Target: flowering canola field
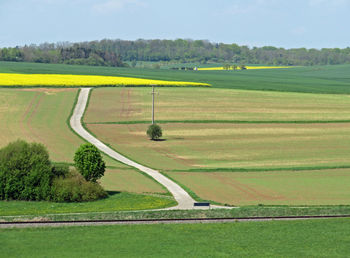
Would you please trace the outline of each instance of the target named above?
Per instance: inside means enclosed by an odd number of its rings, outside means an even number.
[[[91,75],[74,75],[52,74],[26,74],[4,73],[0,73],[0,86],[147,86],[151,85],[168,86],[211,86],[210,84],[204,83],[191,82],[179,81],[172,81],[156,80],[126,77],[103,76]]]
[[[246,69],[250,70],[261,69],[271,69],[286,68],[290,68],[290,66],[246,66]],[[205,68],[198,68],[198,70],[227,70],[223,67],[207,67]],[[233,70],[232,66],[231,68],[230,66],[229,70]],[[237,67],[237,70],[240,70],[240,67]]]

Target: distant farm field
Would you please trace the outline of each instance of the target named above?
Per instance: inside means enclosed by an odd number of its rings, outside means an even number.
[[[156,95],[155,103],[156,111],[155,117],[156,121],[224,121],[325,121],[350,120],[350,96],[346,95],[316,94],[284,93],[278,92],[234,90],[198,88],[155,88],[159,95]],[[94,90],[84,119],[85,123],[114,122],[149,122],[151,118],[152,97],[149,88],[100,88]]]
[[[256,172],[172,172],[166,173],[172,178],[181,183],[193,191],[202,199],[215,201],[221,203],[225,203],[238,206],[245,205],[256,205],[260,204],[271,205],[346,205],[350,204],[350,169],[334,169],[330,170],[292,171]]]
[[[56,74],[26,74],[4,73],[0,73],[0,86],[21,86],[25,87],[27,86],[31,87],[38,86],[50,87],[54,86],[58,87],[63,86],[63,87],[100,86],[148,86],[152,85],[169,86],[210,86],[209,84],[190,82],[175,81],[155,80],[137,78],[127,77],[106,76],[90,75],[78,75]]]
[[[291,66],[245,66],[245,69],[249,70],[260,69],[279,69],[294,68]],[[202,67],[196,68],[201,71],[218,70],[242,70],[240,66],[238,66],[234,69],[232,66],[228,67],[229,68],[218,66],[220,67]]]
[[[158,142],[149,141],[145,134],[151,115],[151,98],[147,89],[111,89],[97,89],[93,91],[84,120],[88,129],[105,142],[133,159],[152,167],[168,170],[182,170],[198,168],[267,168],[311,166],[349,166],[350,154],[347,150],[350,143],[349,123],[340,123],[340,121],[350,121],[350,97],[343,95],[332,95],[266,92],[232,90],[210,89],[160,89],[156,101],[156,121],[160,121],[163,128],[166,141]]]
[[[292,92],[329,93],[347,94],[350,93],[350,65],[317,66],[303,67],[296,67],[288,69],[268,69],[237,71],[176,71],[168,69],[151,69],[129,68],[101,67],[72,65],[52,64],[20,63],[14,62],[0,62],[0,73],[7,73],[44,74],[67,74],[90,75],[100,75],[130,77],[159,80],[200,82],[210,84],[215,88],[239,89],[252,90],[262,90]],[[222,64],[217,65],[222,67]]]

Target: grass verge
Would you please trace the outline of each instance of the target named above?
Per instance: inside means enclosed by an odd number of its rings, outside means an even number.
[[[27,215],[42,216],[46,214],[73,213],[104,212],[122,211],[139,210],[156,209],[174,206],[177,204],[175,200],[169,196],[159,195],[150,195],[138,194],[123,192],[110,192],[109,197],[101,200],[91,202],[71,203],[59,203],[40,201],[36,202],[20,201],[0,201],[0,217],[7,216]]]
[[[270,217],[293,216],[305,216],[350,215],[350,205],[328,206],[269,206],[259,205],[257,206],[244,206],[231,209],[219,209],[197,210],[166,210],[120,211],[109,211],[103,212],[97,211],[93,212],[69,213],[70,212],[59,214],[47,214],[37,215],[39,214],[26,215],[0,216],[0,221],[36,221],[40,220],[55,221],[100,220],[125,220],[148,219],[169,219],[192,218],[233,218],[256,217]]]

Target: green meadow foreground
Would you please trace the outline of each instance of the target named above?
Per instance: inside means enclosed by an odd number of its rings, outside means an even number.
[[[3,257],[111,257],[117,256],[122,257],[199,257],[203,256],[258,257],[347,257],[350,251],[350,237],[348,233],[350,229],[349,219],[321,219],[319,220],[290,221],[253,222],[212,224],[186,224],[164,225],[140,225],[81,227],[42,228],[18,229],[0,229],[0,252]]]

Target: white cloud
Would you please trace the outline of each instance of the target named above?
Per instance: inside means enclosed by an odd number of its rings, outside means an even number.
[[[117,12],[126,8],[131,7],[145,7],[145,3],[142,2],[138,0],[110,0],[94,5],[92,8],[93,11],[98,13],[103,14],[115,12]]]

